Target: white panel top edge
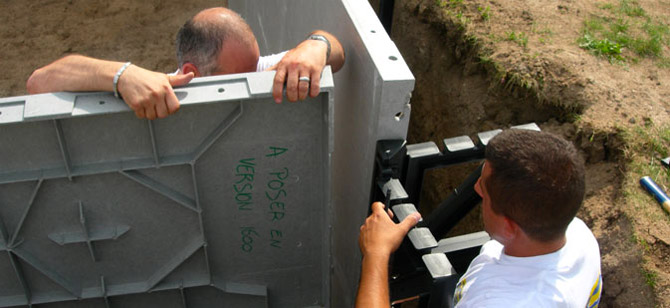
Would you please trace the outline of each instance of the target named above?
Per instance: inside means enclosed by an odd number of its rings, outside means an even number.
[[[414,80],[414,77],[396,46],[387,33],[368,1],[352,0],[341,0],[344,6],[368,51],[383,80]]]

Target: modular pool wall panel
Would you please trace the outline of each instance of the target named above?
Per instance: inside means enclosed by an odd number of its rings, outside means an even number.
[[[199,78],[175,91],[183,106],[174,116],[154,121],[136,119],[126,105],[109,93],[54,93],[0,99],[0,253],[0,307],[26,306],[67,307],[353,307],[359,275],[358,231],[367,214],[376,140],[406,138],[414,78],[366,1],[286,1],[230,1],[230,8],[240,12],[254,29],[263,54],[290,49],[316,28],[336,34],[346,51],[346,65],[333,77],[329,67],[324,70],[321,95],[302,102],[275,104],[271,97],[273,72]]]
[[[332,288],[331,299],[332,307],[353,307],[360,271],[360,254],[357,241],[359,228],[367,215],[369,205],[376,141],[384,139],[406,139],[411,107],[409,102],[414,85],[414,78],[395,45],[388,36],[368,1],[354,0],[333,1],[329,0],[257,1],[229,0],[229,7],[242,15],[251,26],[258,39],[262,54],[269,54],[288,49],[300,42],[313,30],[322,29],[334,34],[342,44],[346,53],[346,62],[343,68],[335,74],[335,147],[333,155],[333,185],[332,189],[333,205]]]
[[[322,291],[326,287],[330,269],[323,262],[329,254],[330,197],[329,193],[332,146],[332,78],[329,67],[325,72],[320,96],[297,103],[274,104],[271,94],[274,72],[200,78],[175,91],[182,103],[180,111],[164,120],[138,120],[124,103],[109,93],[58,93],[0,99],[0,233],[0,250],[6,255],[0,259],[0,307],[42,304],[46,307],[268,307],[300,307],[326,304]]]

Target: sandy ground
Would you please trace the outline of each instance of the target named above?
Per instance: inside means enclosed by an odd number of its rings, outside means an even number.
[[[120,61],[130,61],[142,67],[157,71],[172,72],[177,68],[174,40],[178,29],[185,21],[203,8],[223,5],[227,5],[226,1],[201,0],[189,1],[129,1],[74,0],[64,1],[28,1],[11,0],[2,2],[0,33],[0,53],[5,73],[0,78],[0,97],[26,94],[25,82],[34,69],[45,65],[67,54],[78,53],[97,58]]]

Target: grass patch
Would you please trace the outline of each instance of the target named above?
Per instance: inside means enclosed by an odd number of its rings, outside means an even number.
[[[622,135],[627,142],[625,153],[629,159],[636,160],[636,158],[643,158],[642,160],[647,161],[664,158],[668,156],[668,148],[670,148],[670,125],[666,124],[662,126],[657,127],[652,123],[648,121],[642,126],[636,126],[630,129],[624,131]],[[659,164],[658,169],[654,167],[653,171],[669,171],[664,167]],[[645,168],[636,171],[652,171]]]
[[[660,59],[658,63],[657,64],[658,67],[663,68],[670,68],[670,58],[665,57],[661,59]]]
[[[615,7],[611,4],[609,3],[605,3],[603,4],[599,4],[597,7],[601,9],[608,10],[610,10],[614,8]]]
[[[642,273],[645,279],[646,284],[650,286],[652,289],[656,286],[657,282],[658,274],[655,272],[644,269],[642,269]]]
[[[479,12],[482,19],[482,20],[487,21],[489,20],[491,15],[489,6],[484,7],[477,7],[477,9]]]
[[[613,42],[607,39],[607,38],[599,40],[595,39],[589,34],[584,34],[579,40],[579,47],[586,49],[590,51],[594,54],[599,56],[603,56],[609,59],[610,62],[614,62],[615,60],[622,61],[624,60],[621,54],[621,44]]]
[[[447,8],[447,7],[451,8],[458,7],[462,7],[463,5],[463,0],[436,0],[436,4],[440,7],[443,8]]]
[[[527,47],[528,39],[528,35],[524,32],[519,32],[511,31],[505,33],[505,40],[507,41],[511,41],[515,42],[520,46],[525,47],[523,48]]]
[[[542,28],[538,28],[538,27],[534,22],[532,26],[530,32],[534,34],[538,37],[538,42],[542,44],[544,44],[551,41],[550,37],[553,36],[554,32],[550,28],[546,26]]]
[[[665,124],[661,126],[656,126],[649,121],[643,126],[637,126],[620,131],[624,141],[624,156],[627,161],[624,194],[626,203],[630,205],[630,209],[636,212],[636,216],[645,217],[653,222],[670,223],[668,216],[654,198],[643,189],[639,183],[640,179],[645,176],[649,176],[663,189],[667,191],[670,186],[670,170],[661,164],[661,159],[669,156],[670,142],[670,124]]]
[[[670,170],[661,164],[661,159],[667,157],[670,153],[670,123],[656,124],[647,119],[642,124],[626,128],[619,128],[619,134],[623,142],[623,153],[625,161],[625,173],[622,191],[624,215],[631,221],[633,228],[632,239],[643,254],[643,264],[641,264],[640,270],[646,284],[655,290],[659,283],[658,270],[645,264],[651,255],[658,255],[654,248],[656,244],[651,243],[646,240],[654,237],[648,233],[650,226],[661,226],[670,224],[670,217],[650,194],[638,183],[643,176],[649,176],[663,189],[668,190],[670,183]]]
[[[635,0],[620,0],[617,4],[604,4],[597,6],[604,12],[599,16],[592,16],[584,21],[580,37],[577,42],[581,48],[591,51],[595,55],[607,58],[610,62],[623,61],[635,63],[641,58],[651,58],[656,60],[658,66],[667,67],[669,62],[663,52],[666,47],[670,47],[670,27],[661,21],[657,21],[650,17],[640,5]]]
[[[646,12],[643,9],[637,2],[638,1],[630,0],[620,0],[619,12],[626,15],[626,16],[633,17],[639,17],[646,16]]]

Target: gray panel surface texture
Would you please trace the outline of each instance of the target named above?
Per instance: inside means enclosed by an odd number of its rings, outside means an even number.
[[[383,139],[405,139],[410,117],[410,95],[414,85],[414,78],[395,45],[390,39],[367,0],[296,0],[262,1],[229,0],[230,8],[240,13],[251,26],[258,39],[262,54],[276,53],[291,48],[304,39],[313,30],[322,29],[335,35],[343,45],[346,55],[346,62],[343,68],[335,74],[335,141],[333,157],[333,230],[331,303],[331,307],[352,307],[358,282],[360,267],[360,254],[357,242],[359,228],[367,215],[376,141]]]
[[[64,93],[0,98],[0,253],[0,307],[217,307],[295,307],[328,306],[329,268],[330,245],[331,205],[331,156],[333,149],[333,81],[329,66],[324,72],[320,95],[302,102],[275,104],[271,95],[274,72],[242,74],[194,79],[189,85],[175,90],[183,105],[177,113],[163,120],[138,120],[126,105],[109,93]]]

